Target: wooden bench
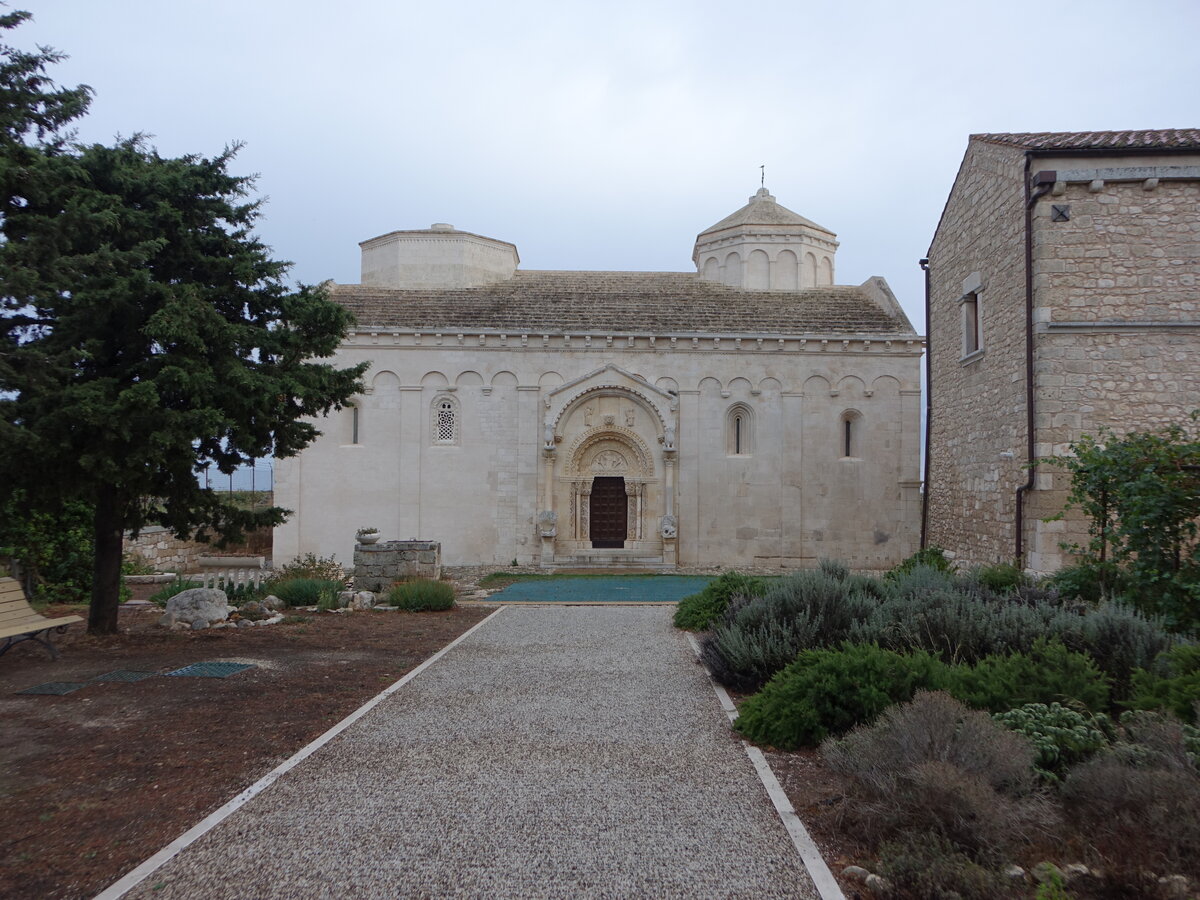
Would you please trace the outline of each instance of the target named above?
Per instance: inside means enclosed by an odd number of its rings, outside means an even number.
[[[34,611],[26,599],[20,583],[11,577],[2,577],[0,581],[0,638],[4,638],[4,643],[0,650],[0,657],[14,644],[24,640],[35,640],[47,648],[54,659],[58,659],[59,653],[49,640],[50,630],[57,630],[60,634],[65,632],[67,625],[84,620],[79,616],[70,616],[55,618],[47,618]]]

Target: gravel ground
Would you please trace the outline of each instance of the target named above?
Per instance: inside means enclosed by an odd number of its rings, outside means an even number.
[[[129,893],[137,897],[598,897],[809,898],[816,892],[683,635],[672,630],[667,607],[508,607],[444,657]]]

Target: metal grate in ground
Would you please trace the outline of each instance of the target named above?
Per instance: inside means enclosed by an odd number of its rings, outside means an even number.
[[[163,673],[167,676],[215,678],[223,678],[249,668],[254,668],[253,664],[248,664],[224,662],[198,662],[170,672]]]
[[[48,695],[64,695],[70,693],[86,686],[86,683],[66,682],[47,682],[14,693],[21,694]]]
[[[128,670],[116,670],[92,678],[89,682],[116,682],[133,683],[138,682],[147,678],[154,677],[157,673]]]

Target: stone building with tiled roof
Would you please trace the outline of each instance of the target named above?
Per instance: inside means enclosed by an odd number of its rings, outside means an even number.
[[[1189,412],[1200,407],[1200,128],[1146,131],[972,135],[928,254],[929,431],[923,537],[971,565],[1017,560],[1033,571],[1052,572],[1071,559],[1060,545],[1087,544],[1086,522],[1076,513],[1048,522],[1063,509],[1070,480],[1063,469],[1035,461],[1065,454],[1071,442],[1106,427],[1120,433],[1185,421]]]
[[[352,407],[325,420],[322,437],[296,459],[276,463],[276,500],[297,513],[275,532],[275,556],[281,561],[310,551],[349,559],[357,526],[376,525],[387,538],[440,540],[445,563],[668,568],[682,564],[808,566],[827,556],[864,568],[890,567],[915,549],[919,514],[919,361],[923,344],[881,277],[856,285],[834,285],[835,234],[778,204],[761,189],[747,205],[697,236],[694,273],[521,271],[515,245],[444,226],[386,234],[362,243],[362,283],[330,286],[332,298],[353,312],[358,323],[339,350],[340,364],[370,360],[365,391]]]

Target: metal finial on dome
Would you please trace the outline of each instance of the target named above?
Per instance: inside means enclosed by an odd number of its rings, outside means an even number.
[[[765,188],[765,165],[760,165],[760,187]]]

